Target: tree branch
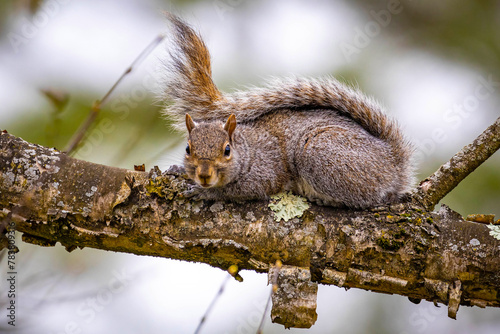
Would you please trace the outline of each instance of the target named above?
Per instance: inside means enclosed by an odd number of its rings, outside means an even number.
[[[414,197],[428,210],[432,210],[437,203],[447,194],[452,190],[467,176],[492,155],[500,148],[500,117],[480,135],[475,139],[473,143],[466,146],[449,160],[446,164],[442,165],[436,172],[421,182]]]
[[[287,267],[279,275],[289,275],[287,282],[295,281],[306,293],[298,293],[305,301],[296,304],[304,310],[304,318],[316,320],[311,311],[316,305],[311,296],[315,293],[314,282],[408,296],[413,300],[421,299],[448,304],[450,316],[454,317],[459,305],[500,306],[500,282],[497,275],[500,270],[500,241],[490,235],[487,225],[465,221],[458,214],[443,206],[439,212],[428,212],[418,205],[406,203],[370,211],[351,211],[313,205],[299,218],[277,222],[266,201],[235,203],[206,201],[190,202],[180,194],[190,186],[189,181],[173,167],[163,174],[156,168],[147,173],[114,168],[74,159],[56,150],[29,143],[3,132],[0,136],[0,221],[11,216],[25,241],[50,244],[59,242],[69,250],[86,247],[206,263],[225,270],[234,264],[243,269],[266,272],[278,258]],[[284,325],[308,327],[295,318],[293,323]],[[288,317],[272,315],[284,323]],[[273,300],[285,299],[277,295]]]

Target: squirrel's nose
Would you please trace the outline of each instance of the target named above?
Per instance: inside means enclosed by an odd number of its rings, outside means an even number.
[[[210,186],[209,182],[211,178],[211,173],[210,175],[206,174],[199,174],[198,176],[200,180],[202,186],[206,187]]]
[[[198,177],[200,181],[200,184],[204,187],[208,187],[212,186],[212,182],[211,181],[213,178],[213,170],[207,166],[199,166],[201,167],[198,172]]]

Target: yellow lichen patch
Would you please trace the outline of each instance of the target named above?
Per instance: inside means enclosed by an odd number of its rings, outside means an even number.
[[[491,214],[471,214],[466,217],[466,220],[480,223],[492,224],[494,221],[495,215]]]
[[[306,210],[310,207],[305,198],[298,196],[294,195],[290,192],[284,192],[271,196],[272,201],[268,205],[271,210],[275,213],[275,220],[279,222],[282,218],[285,222],[295,217],[301,217]]]
[[[470,281],[474,280],[474,274],[469,272],[460,272],[462,273],[458,273],[458,276],[459,280],[464,281]]]

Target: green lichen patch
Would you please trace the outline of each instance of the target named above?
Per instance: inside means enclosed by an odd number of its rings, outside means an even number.
[[[376,242],[378,246],[385,250],[392,251],[397,251],[405,244],[401,241],[398,241],[394,240],[384,237],[379,237]]]
[[[413,248],[416,253],[419,254],[423,254],[427,251],[428,247],[423,243],[419,241],[416,241]]]
[[[498,240],[500,240],[500,227],[499,225],[495,225],[491,224],[487,226],[490,230],[489,234],[493,237]]]
[[[149,194],[155,194],[159,196],[168,200],[172,200],[174,196],[176,191],[175,186],[172,181],[173,177],[169,176],[165,176],[161,175],[153,178],[150,178],[148,183],[144,186]]]
[[[165,193],[163,191],[163,182],[157,178],[158,179],[153,180],[149,180],[148,184],[145,187],[148,193],[151,194],[155,194],[159,196],[160,197],[164,197],[165,195]]]
[[[284,192],[271,196],[271,202],[268,206],[275,214],[274,219],[277,221],[284,220],[285,222],[295,217],[301,217],[306,210],[310,207],[306,199],[302,197],[294,195],[290,192]]]
[[[408,235],[407,231],[403,228],[398,229],[394,235],[394,238],[397,239],[403,238]]]

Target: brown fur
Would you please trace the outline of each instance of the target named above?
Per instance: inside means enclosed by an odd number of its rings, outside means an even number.
[[[262,88],[228,94],[221,94],[212,81],[209,54],[201,38],[179,18],[169,15],[174,28],[175,42],[170,49],[171,58],[167,66],[169,81],[165,90],[166,98],[174,103],[165,109],[165,115],[178,120],[178,125],[185,124],[189,131],[190,154],[186,154],[185,165],[188,175],[205,188],[200,191],[199,197],[214,199],[262,199],[278,192],[290,190],[321,204],[363,208],[397,200],[410,188],[413,179],[412,146],[404,137],[396,122],[388,117],[374,100],[332,78],[324,79],[305,79],[299,78],[275,79]]]

